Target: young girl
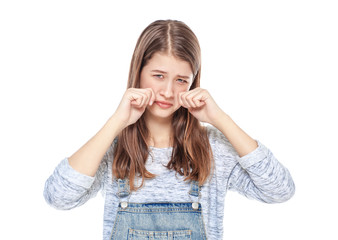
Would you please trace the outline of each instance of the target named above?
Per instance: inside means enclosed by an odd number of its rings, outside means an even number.
[[[198,40],[190,28],[180,21],[160,20],[152,23],[146,28],[138,39],[131,63],[127,90],[115,112],[98,133],[70,157],[63,160],[46,182],[44,196],[47,202],[58,209],[70,209],[82,205],[102,189],[105,196],[103,239],[211,239],[222,239],[223,231],[224,198],[228,189],[237,191],[245,196],[269,203],[284,202],[294,194],[295,187],[288,170],[280,164],[270,151],[259,142],[254,140],[238,127],[233,121],[216,103],[208,91],[200,88],[201,58]],[[201,125],[200,121],[208,124]]]

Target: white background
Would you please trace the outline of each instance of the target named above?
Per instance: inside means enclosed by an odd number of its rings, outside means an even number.
[[[70,155],[96,133],[115,110],[125,89],[131,56],[137,39],[143,29],[155,19],[178,19],[188,24],[199,38],[202,49],[202,87],[208,89],[220,106],[250,135],[265,144],[290,171],[296,184],[296,195],[287,203],[270,205],[247,199],[236,193],[229,192],[225,202],[224,239],[338,239],[336,217],[338,213],[337,180],[337,121],[337,87],[334,82],[338,80],[338,9],[335,1],[318,0],[250,1],[158,1],[9,1],[0,2],[0,113],[1,197],[0,212],[1,224],[0,239],[102,239],[103,198],[100,194],[82,207],[69,211],[58,211],[47,205],[42,196],[45,181],[63,158]]]

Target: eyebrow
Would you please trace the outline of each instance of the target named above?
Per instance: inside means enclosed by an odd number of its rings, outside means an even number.
[[[167,72],[160,70],[151,70],[151,72],[155,72],[160,73],[167,74]],[[178,77],[187,79],[191,78],[189,76],[179,75],[176,76]]]

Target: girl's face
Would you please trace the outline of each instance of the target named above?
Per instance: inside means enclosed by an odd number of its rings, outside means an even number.
[[[140,88],[152,88],[155,94],[155,100],[152,106],[147,106],[147,113],[153,117],[164,119],[167,118],[171,118],[173,114],[180,106],[178,99],[178,93],[187,91],[189,90],[193,80],[193,74],[189,63],[166,53],[156,52],[143,68],[140,75]]]

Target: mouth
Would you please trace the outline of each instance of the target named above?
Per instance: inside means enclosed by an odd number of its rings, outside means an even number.
[[[173,104],[167,102],[159,101],[155,101],[156,104],[163,109],[165,109],[169,108],[173,106]]]

